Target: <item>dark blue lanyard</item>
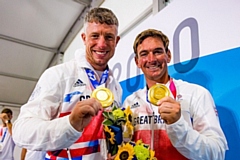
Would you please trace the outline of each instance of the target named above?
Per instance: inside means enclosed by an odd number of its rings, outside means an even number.
[[[94,72],[90,69],[86,68],[85,69],[86,72],[88,76],[90,81],[94,88],[97,88],[98,86],[103,84],[106,83],[106,82],[108,78],[109,72],[109,68],[107,67],[103,73],[99,82],[98,82]]]
[[[5,138],[7,131],[7,127],[3,135],[1,142],[3,142]],[[2,127],[2,129],[3,129],[3,128]]]

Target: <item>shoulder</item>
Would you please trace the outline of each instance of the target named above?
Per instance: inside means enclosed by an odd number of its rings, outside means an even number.
[[[205,92],[208,91],[207,89],[202,86],[198,84],[193,83],[182,80],[178,80],[174,79],[174,83],[176,86],[177,87],[182,90],[185,90],[189,92],[190,91],[196,92],[199,91]]]
[[[124,101],[124,103],[127,102],[132,102],[137,99],[146,98],[146,88],[142,88],[144,89],[140,89],[127,96]]]
[[[75,62],[73,61],[69,61],[49,68],[43,72],[43,73],[38,81],[35,89],[37,92],[41,90],[43,91],[44,90],[48,91],[53,90],[58,90],[65,87],[67,83],[73,83],[75,82],[71,82],[75,80],[74,75],[75,77]]]
[[[74,74],[74,71],[76,67],[75,61],[73,60],[68,62],[67,62],[53,66],[45,70],[42,75],[41,78],[48,78],[46,79],[53,78],[62,78],[67,76],[71,76],[69,75]]]
[[[87,62],[86,63],[85,54],[84,50],[80,49],[77,49],[75,53],[74,58],[70,60],[65,62],[51,67],[46,70],[45,71],[43,74],[48,74],[48,76],[57,76],[55,77],[69,76],[73,74],[75,74],[75,70],[78,68],[85,67]]]
[[[209,90],[208,90],[204,87],[200,85],[196,84],[181,80],[175,80],[174,78],[174,83],[176,86],[178,94],[182,96],[189,97],[190,97],[197,100],[202,97],[208,97],[212,99],[212,96]]]
[[[76,61],[74,60],[70,60],[72,61],[65,62],[61,64],[56,65],[49,68],[44,72],[48,73],[52,73],[50,74],[55,73],[56,75],[58,74],[62,74],[66,73],[73,72],[73,69],[76,68]]]

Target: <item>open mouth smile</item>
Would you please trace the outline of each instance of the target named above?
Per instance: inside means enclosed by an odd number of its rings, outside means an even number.
[[[95,51],[94,49],[94,53],[98,54],[99,55],[104,55],[108,53],[108,51]]]

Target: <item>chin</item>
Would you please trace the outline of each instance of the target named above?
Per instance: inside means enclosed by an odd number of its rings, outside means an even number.
[[[103,66],[107,64],[107,61],[98,61],[95,63],[99,66]]]

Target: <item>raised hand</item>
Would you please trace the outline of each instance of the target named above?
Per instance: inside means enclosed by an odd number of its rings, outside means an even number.
[[[89,124],[93,116],[97,115],[99,110],[102,110],[102,106],[101,103],[94,98],[92,98],[82,101],[80,101],[76,104],[71,113],[69,117],[70,122],[71,124],[76,130],[81,131]]]
[[[157,102],[158,107],[159,105],[158,111],[161,117],[165,122],[167,124],[171,124],[175,122],[180,119],[181,115],[181,107],[179,102],[178,102],[174,99],[170,97],[165,97],[163,98]]]
[[[9,120],[8,114],[6,113],[2,113],[1,112],[0,117],[4,122],[8,120]]]

